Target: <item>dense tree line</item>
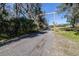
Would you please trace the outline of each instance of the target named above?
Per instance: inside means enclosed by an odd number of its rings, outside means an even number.
[[[41,8],[42,5],[38,3],[23,3],[25,4],[21,3],[8,4],[6,3],[0,3],[0,36],[9,37],[14,37],[20,35],[25,34],[29,32],[36,31],[46,28],[47,24],[46,20],[44,16],[44,15],[39,16],[39,14],[43,14],[44,13]]]

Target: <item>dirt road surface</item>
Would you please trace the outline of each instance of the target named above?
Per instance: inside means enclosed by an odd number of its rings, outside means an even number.
[[[4,46],[0,47],[0,55],[3,56],[55,56],[70,55],[75,55],[77,54],[72,54],[72,52],[69,52],[69,48],[70,50],[73,46],[74,48],[75,43],[71,41],[67,40],[62,39],[64,38],[60,39],[60,37],[58,37],[53,33],[55,32],[49,31],[44,32],[46,33],[39,34],[36,36],[31,37],[27,37],[15,42],[9,44]],[[35,35],[34,33],[33,35]],[[76,49],[78,49],[77,47]]]

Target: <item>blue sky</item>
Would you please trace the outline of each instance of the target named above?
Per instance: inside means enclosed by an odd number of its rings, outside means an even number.
[[[58,24],[68,23],[66,21],[66,18],[63,18],[63,14],[56,14],[55,19],[55,21],[53,15],[52,14],[50,15],[45,15],[46,20],[47,20],[49,25],[52,25],[53,23],[54,22]],[[61,5],[58,3],[43,3],[42,6],[42,10],[46,12],[47,13],[52,12],[57,10],[57,6]],[[6,7],[9,8],[9,9],[13,7],[11,6]]]
[[[58,24],[62,24],[67,23],[66,20],[66,18],[63,18],[63,14],[56,14],[55,17],[55,21],[53,15],[47,15],[45,16],[47,20],[49,25],[52,25],[53,23],[54,22]],[[42,10],[44,10],[46,12],[52,12],[57,10],[57,6],[61,4],[57,3],[43,3],[42,6]]]

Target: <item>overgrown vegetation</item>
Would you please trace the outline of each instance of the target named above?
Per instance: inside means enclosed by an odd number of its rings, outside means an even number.
[[[74,41],[78,41],[79,43],[79,3],[62,3],[64,4],[60,4],[58,7],[58,12],[59,14],[63,13],[63,15],[66,19],[67,17],[67,22],[69,23],[66,28],[64,25],[62,28],[61,26],[56,29],[56,32],[60,34],[61,34],[67,38],[68,38]]]
[[[47,23],[45,17],[43,15],[39,16],[36,15],[43,14],[43,11],[41,9],[41,4],[37,3],[29,4],[31,3],[23,3],[25,4],[19,3],[10,4],[4,3],[0,3],[0,40],[7,39],[8,39],[19,36],[25,34],[32,32],[38,31],[42,29],[42,30],[47,27]]]
[[[61,35],[68,39],[73,40],[71,41],[79,42],[79,32],[74,31],[74,29],[72,28],[61,27],[55,30],[56,33]]]

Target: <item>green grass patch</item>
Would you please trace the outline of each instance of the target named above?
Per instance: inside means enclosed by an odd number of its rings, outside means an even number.
[[[67,38],[74,41],[79,42],[79,33],[72,31],[58,31],[57,33],[62,35]]]
[[[5,34],[1,34],[0,36],[0,40],[5,40],[10,39],[8,38],[10,37]]]

